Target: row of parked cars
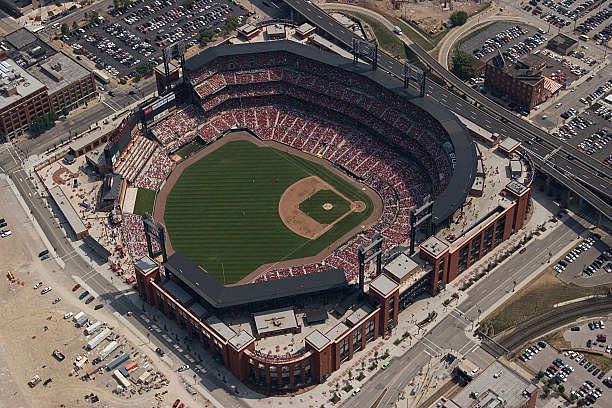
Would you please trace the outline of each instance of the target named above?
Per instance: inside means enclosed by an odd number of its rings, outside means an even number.
[[[566,382],[568,378],[575,370],[570,364],[558,357],[553,360],[551,364],[544,372],[545,376],[552,380],[554,383],[560,384]]]
[[[575,21],[584,16],[591,11],[596,4],[596,0],[584,0],[577,5],[576,7],[572,7],[576,0],[565,0],[559,1],[549,0],[545,0],[541,3],[545,6],[561,15],[565,16],[573,21]]]
[[[527,360],[531,360],[538,352],[545,348],[546,348],[546,343],[542,341],[539,341],[539,342],[525,349],[525,351],[519,357],[520,361],[526,362]]]
[[[612,79],[608,80],[601,85],[592,93],[583,98],[579,99],[580,102],[584,104],[590,104],[594,102],[606,94],[612,87]]]
[[[576,26],[575,31],[583,34],[588,33],[593,30],[600,25],[606,22],[612,15],[612,7],[607,7],[595,14],[589,17],[582,23]]]
[[[574,247],[564,258],[555,265],[553,269],[558,273],[563,272],[568,266],[568,264],[572,263],[578,259],[582,253],[592,247],[595,242],[596,238],[591,235],[579,244]]]
[[[612,140],[612,134],[605,129],[600,129],[591,135],[578,144],[578,148],[582,150],[587,154],[591,155],[600,151],[607,148],[608,143]]]
[[[546,37],[542,29],[539,29],[539,31],[533,35],[527,37],[520,42],[508,48],[503,54],[511,61],[516,62],[519,58],[521,56],[529,53],[542,44],[546,41]]]
[[[602,395],[602,390],[589,380],[586,380],[581,386],[580,388],[571,392],[570,395],[579,400],[584,401],[584,405],[589,406],[594,404]]]
[[[523,28],[517,25],[513,27],[498,33],[494,36],[485,40],[481,48],[477,48],[473,50],[473,54],[478,59],[502,47],[506,44],[512,40],[521,36],[522,35],[527,34],[527,31]]]
[[[561,126],[558,131],[560,137],[564,139],[564,141],[578,135],[578,131],[587,129],[588,127],[593,125],[594,123],[582,116],[576,116],[571,118],[569,122]]]
[[[598,33],[597,33],[593,36],[593,40],[601,44],[602,45],[607,45],[608,43],[612,38],[612,23],[610,24],[609,24]]]

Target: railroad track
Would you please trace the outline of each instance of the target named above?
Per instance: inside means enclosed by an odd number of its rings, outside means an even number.
[[[558,327],[576,320],[581,317],[593,317],[612,312],[612,297],[605,297],[579,302],[559,307],[551,311],[545,313],[519,325],[511,332],[496,339],[496,342],[508,350],[512,351],[529,341],[550,331]]]

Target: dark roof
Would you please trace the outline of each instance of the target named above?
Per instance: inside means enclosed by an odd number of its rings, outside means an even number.
[[[14,47],[19,50],[21,50],[28,46],[37,42],[37,37],[31,32],[25,28],[21,28],[5,36],[5,40],[11,44]]]
[[[554,50],[557,49],[561,49],[566,50],[576,45],[578,41],[564,34],[559,34],[552,38],[548,42],[546,46]]]
[[[344,272],[340,269],[331,269],[318,273],[258,283],[225,287],[188,258],[179,252],[174,252],[164,265],[166,270],[189,287],[214,308],[224,308],[255,303],[336,289],[344,288],[347,284]]]
[[[333,53],[322,51],[318,48],[288,40],[273,41],[231,45],[225,44],[206,49],[187,60],[184,67],[187,71],[194,71],[209,63],[219,57],[234,55],[245,55],[268,52],[286,52],[336,67],[365,77],[409,100],[413,104],[427,112],[439,122],[446,132],[453,146],[456,157],[456,162],[452,176],[446,188],[437,198],[432,209],[432,221],[437,225],[449,218],[463,203],[470,190],[476,175],[476,150],[472,139],[466,127],[447,109],[429,97],[421,98],[416,96],[409,90],[403,87],[403,82],[379,69],[372,71],[370,65],[361,63],[355,64],[350,60]]]
[[[85,236],[83,239],[86,245],[87,245],[99,256],[103,259],[107,261],[110,257],[111,256],[111,252],[109,251],[102,245],[96,240],[90,236]]]
[[[119,198],[119,196],[121,189],[122,176],[118,174],[110,173],[105,175],[102,187],[102,201],[113,201]]]

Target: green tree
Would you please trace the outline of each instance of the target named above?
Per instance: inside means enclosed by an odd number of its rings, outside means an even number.
[[[561,394],[563,394],[565,392],[565,388],[563,384],[560,384],[557,388],[558,392]]]
[[[203,47],[207,45],[212,40],[214,36],[214,32],[212,30],[208,29],[203,29],[199,34],[198,40],[201,47]]]
[[[73,31],[77,29],[78,29],[78,25],[76,21],[74,21],[72,25],[72,29]]]
[[[135,71],[138,79],[150,76],[153,72],[154,68],[154,64],[151,62],[143,62],[136,66]]]
[[[88,19],[88,20],[90,23],[94,23],[98,20],[99,14],[97,11],[93,11],[89,14]]]
[[[119,0],[113,0],[113,5],[114,9],[119,9],[121,6],[121,1]]]
[[[536,373],[536,378],[537,380],[541,380],[545,375],[543,371],[538,371],[537,375]]]
[[[62,35],[66,35],[70,33],[70,29],[67,23],[62,23],[61,27],[61,31]]]
[[[195,1],[196,0],[183,0],[183,6],[186,8],[191,8],[193,5]]]
[[[237,16],[229,16],[224,22],[222,28],[224,35],[226,35],[230,33],[235,30],[238,26],[239,25],[239,21]]]
[[[474,69],[476,62],[476,58],[471,54],[460,51],[457,51],[453,57],[452,62],[452,72],[458,77],[463,80],[466,80],[474,77],[475,73]]]
[[[455,11],[450,17],[450,19],[453,24],[453,25],[458,26],[464,25],[468,18],[468,14],[464,11]]]

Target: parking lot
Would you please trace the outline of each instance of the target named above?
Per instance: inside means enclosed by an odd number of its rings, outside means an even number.
[[[612,283],[612,264],[609,260],[612,254],[606,238],[603,241],[592,236],[579,243],[562,259],[555,264],[554,269],[560,279],[566,282],[571,282],[581,286],[595,286]]]
[[[567,27],[573,29],[575,23],[581,25],[583,24],[590,25],[594,22],[601,23],[601,13],[606,11],[607,6],[607,2],[602,0],[531,0],[523,6],[523,10],[532,14],[547,22],[552,26],[559,28]]]
[[[99,19],[60,37],[76,53],[84,56],[96,64],[97,69],[104,69],[115,77],[127,79],[134,77],[136,67],[143,62],[150,62],[160,63],[162,59],[161,49],[183,39],[187,48],[198,45],[198,34],[205,29],[220,33],[226,20],[232,16],[246,16],[247,12],[231,0],[197,0],[190,6],[185,6],[181,0],[136,0],[126,8],[109,10],[108,13],[102,13]]]
[[[472,54],[478,59],[482,59],[485,61],[496,55],[498,49],[506,56],[514,60],[518,57],[534,49],[539,45],[543,43],[542,39],[547,38],[542,32],[535,28],[524,24],[519,25],[503,22],[499,22],[491,25],[465,41],[459,47],[461,51]]]
[[[544,375],[542,381],[546,383],[550,381],[558,385],[562,385],[566,394],[577,399],[583,399],[589,405],[594,405],[598,407],[612,407],[611,394],[607,379],[611,372],[605,373],[589,360],[595,360],[594,355],[582,352],[580,348],[587,347],[570,342],[571,348],[575,347],[579,350],[560,351],[541,341],[528,346],[519,357],[520,362],[528,367],[535,373],[541,371]],[[607,329],[589,330],[585,323],[574,327],[579,327],[580,331],[572,331],[568,329],[563,332],[564,339],[569,340],[577,333],[595,337],[604,333]],[[610,358],[604,346],[600,351],[604,353],[603,358]]]

